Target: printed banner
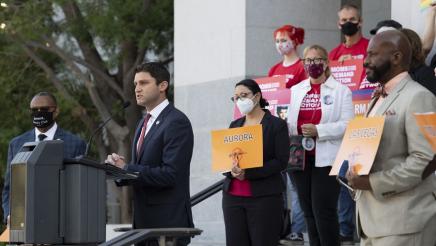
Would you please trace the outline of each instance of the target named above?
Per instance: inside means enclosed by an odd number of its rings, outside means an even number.
[[[432,147],[434,153],[436,153],[436,113],[434,112],[431,112],[427,113],[415,113],[414,115],[416,118],[418,125],[419,126],[421,131]]]
[[[371,169],[381,138],[384,125],[385,119],[382,115],[381,117],[375,117],[365,118],[359,117],[350,121],[348,125],[337,156],[329,175],[337,175],[344,160],[348,160],[349,166],[359,175],[367,175]]]
[[[356,117],[359,116],[363,116],[367,112],[373,91],[373,89],[362,89],[364,90],[360,90],[352,91],[352,100],[354,107],[354,112]]]
[[[259,123],[259,125],[211,131],[212,143],[212,170],[218,172],[226,172],[231,170],[234,160],[239,161],[239,167],[243,169],[249,168],[262,167],[263,165],[263,146],[262,127]]]
[[[274,77],[268,77],[255,79],[261,88],[262,92],[262,96],[268,101],[269,105],[267,108],[271,113],[273,115],[281,118],[287,121],[288,111],[290,100],[290,90],[285,87],[285,80],[286,82],[285,76],[278,76]],[[242,115],[239,110],[235,104],[234,110],[233,119],[237,119],[243,116]]]
[[[365,114],[371,100],[372,93],[374,88],[377,87],[377,83],[371,83],[367,80],[365,75],[362,75],[364,70],[363,65],[363,59],[353,59],[341,62],[335,61],[330,61],[330,66],[332,73],[336,80],[349,87],[353,94],[352,99],[355,110],[355,116],[362,116]]]
[[[262,92],[271,91],[276,91],[282,89],[286,89],[286,76],[284,75],[277,75],[279,76],[267,77],[263,77],[255,79],[255,80],[259,85],[260,88]]]
[[[338,81],[344,85],[348,86],[352,91],[360,89],[360,82],[362,81],[363,65],[363,59],[352,59],[341,62],[337,61],[330,61],[329,64],[333,77]]]

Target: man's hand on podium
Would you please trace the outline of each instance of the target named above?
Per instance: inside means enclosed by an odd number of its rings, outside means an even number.
[[[125,157],[117,154],[116,153],[112,153],[112,154],[107,156],[107,158],[105,162],[109,164],[113,165],[119,168],[124,169],[125,165],[126,165],[125,161]]]

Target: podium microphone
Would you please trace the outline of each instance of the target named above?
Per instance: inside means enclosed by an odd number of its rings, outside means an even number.
[[[95,135],[99,132],[100,132],[103,127],[111,120],[112,120],[113,116],[114,115],[110,115],[108,118],[103,121],[93,133],[89,139],[89,140],[86,145],[86,149],[84,155],[82,156],[86,157],[88,154],[90,147],[92,141]],[[130,101],[125,101],[123,104],[123,110],[130,106]]]

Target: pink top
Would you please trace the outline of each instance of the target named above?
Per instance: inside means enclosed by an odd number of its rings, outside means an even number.
[[[252,196],[251,189],[251,185],[249,181],[248,180],[244,180],[232,179],[229,187],[228,193],[235,196],[251,197]]]

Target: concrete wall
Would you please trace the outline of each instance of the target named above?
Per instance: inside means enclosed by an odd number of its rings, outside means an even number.
[[[191,193],[192,195],[224,177],[220,174],[211,173],[210,130],[214,129],[227,128],[232,118],[232,104],[229,99],[233,92],[233,85],[246,74],[245,62],[246,32],[245,24],[246,4],[244,0],[184,0],[182,1],[174,1],[175,9],[175,35],[174,39],[175,57],[174,67],[175,91],[175,105],[188,115],[192,123],[194,131],[194,153],[191,165]],[[217,194],[193,208],[195,226],[204,230],[203,234],[199,237],[194,238],[192,245],[225,245],[225,238],[221,204],[221,194]]]
[[[374,28],[379,21],[387,19],[391,19],[391,1],[388,1],[384,0],[382,1],[362,1],[362,6],[363,28],[363,35],[368,38],[372,36],[369,33],[370,30]]]
[[[176,87],[191,85],[207,81],[245,75],[245,1],[239,0],[222,0],[218,1],[210,0],[184,0],[182,1],[174,1],[175,9],[175,73]]]
[[[246,70],[248,75],[261,76],[265,76],[271,66],[275,64],[281,59],[280,55],[276,52],[273,36],[273,31],[284,24],[290,24],[305,29],[305,42],[299,49],[300,54],[306,45],[316,44],[320,44],[324,46],[329,50],[338,44],[340,36],[336,25],[337,17],[336,13],[340,6],[340,2],[332,0],[304,1],[298,0],[247,0],[246,35],[247,39],[246,54]]]

